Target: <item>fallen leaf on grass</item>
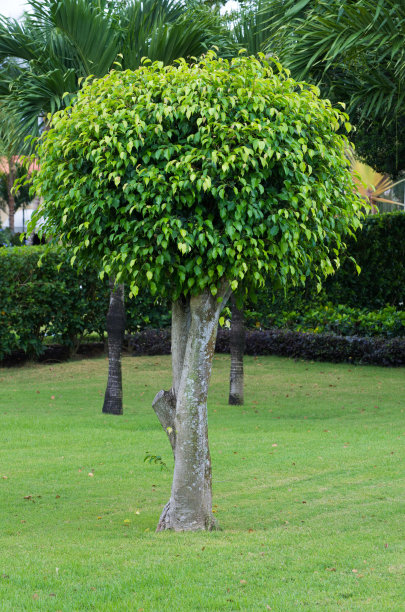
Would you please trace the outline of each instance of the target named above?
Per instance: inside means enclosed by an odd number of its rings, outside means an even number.
[[[242,579],[241,581],[240,579],[240,584],[243,585],[247,584],[247,581]]]
[[[34,593],[32,597],[35,601],[36,600],[39,598],[39,595],[36,593]]]
[[[94,475],[95,474],[91,472],[89,473],[88,474],[89,477],[93,477]]]
[[[336,572],[336,568],[334,567],[330,567],[332,568],[326,568],[326,571],[335,572]]]

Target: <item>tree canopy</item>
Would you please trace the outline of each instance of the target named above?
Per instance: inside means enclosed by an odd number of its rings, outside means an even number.
[[[45,216],[44,230],[73,247],[77,260],[96,263],[104,272],[130,284],[134,295],[142,285],[176,300],[180,294],[197,294],[209,286],[213,292],[223,277],[232,281],[234,289],[241,280],[245,286],[261,284],[268,273],[280,284],[303,282],[312,273],[326,276],[339,264],[338,251],[343,235],[359,225],[360,202],[354,192],[345,154],[347,139],[336,132],[343,123],[350,129],[346,116],[318,97],[318,88],[294,81],[276,61],[240,56],[230,61],[218,58],[211,51],[202,60],[191,65],[181,60],[171,67],[145,62],[138,71],[111,72],[102,79],[87,80],[74,105],[53,115],[50,131],[40,139],[37,152],[41,170],[33,175],[34,188],[44,199],[37,215]]]

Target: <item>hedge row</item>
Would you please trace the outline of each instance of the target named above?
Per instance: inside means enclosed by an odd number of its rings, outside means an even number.
[[[72,351],[76,349],[83,334],[96,333],[103,337],[105,329],[105,323],[109,302],[109,290],[106,282],[101,282],[96,272],[91,270],[79,271],[71,266],[66,251],[57,249],[47,252],[44,247],[29,247],[0,248],[0,360],[16,351],[24,351],[29,357],[37,357],[44,353],[44,337],[51,337],[53,342],[66,346]],[[144,327],[163,327],[170,323],[170,315],[164,305],[159,305],[149,296],[139,296],[136,300],[128,301],[127,310],[127,331],[135,332]]]
[[[343,304],[335,305],[330,302],[314,307],[308,307],[300,311],[280,312],[269,315],[267,327],[285,328],[300,331],[318,333],[333,333],[338,335],[349,336],[357,335],[364,336],[405,337],[405,310],[397,310],[391,306],[375,311],[369,311],[365,309],[353,308]]]
[[[255,356],[274,355],[319,361],[356,363],[357,364],[371,364],[383,366],[405,366],[405,338],[396,338],[390,339],[352,336],[347,337],[330,334],[311,334],[287,330],[271,329],[273,330],[249,330],[246,335],[246,354]],[[127,338],[127,344],[133,355],[157,355],[170,354],[170,330],[145,330]],[[228,330],[220,329],[218,333],[215,352],[222,353],[229,353],[229,344],[230,334]]]
[[[275,326],[304,330],[330,331],[339,334],[400,336],[404,335],[404,319],[402,313],[405,309],[405,213],[387,213],[366,218],[363,229],[357,234],[357,241],[350,240],[347,252],[356,259],[362,268],[362,273],[358,275],[352,262],[347,258],[336,275],[326,282],[322,293],[318,296],[311,281],[305,289],[291,290],[286,296],[275,293],[270,284],[260,291],[258,304],[246,304],[247,322],[252,326],[259,325],[264,328]],[[82,335],[94,332],[103,337],[109,300],[108,286],[99,279],[96,271],[78,271],[71,267],[67,253],[62,248],[46,252],[44,247],[1,247],[0,252],[0,360],[13,352],[22,350],[29,356],[37,357],[43,354],[45,335],[73,351],[77,347]],[[126,300],[127,332],[133,333],[146,328],[164,328],[170,326],[170,312],[168,305],[145,294],[133,300]],[[37,266],[42,255],[42,266]]]
[[[44,247],[15,247],[0,249],[0,359],[14,351],[21,350],[30,356],[38,356],[44,351],[43,338],[49,334],[62,344],[73,348],[79,336],[87,330],[100,332],[104,330],[105,324],[99,313],[107,304],[97,289],[97,276],[89,272],[80,274],[69,265],[64,251],[58,249],[45,255],[39,268],[38,264],[40,256],[44,254]]]
[[[325,292],[329,300],[336,304],[346,304],[353,307],[376,310],[388,305],[405,311],[405,212],[394,212],[368,216],[365,220],[362,229],[356,233],[356,238],[348,240],[347,247],[347,254],[355,258],[361,269],[361,274],[357,275],[353,264],[348,258],[344,259],[343,264],[334,277],[329,278],[325,284]]]

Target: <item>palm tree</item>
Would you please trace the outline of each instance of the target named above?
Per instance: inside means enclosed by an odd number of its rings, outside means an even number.
[[[335,100],[347,100],[349,113],[354,113],[360,125],[364,121],[376,120],[386,125],[395,124],[394,146],[396,150],[396,171],[400,170],[401,161],[398,154],[403,135],[397,132],[404,125],[405,111],[405,3],[401,0],[303,0],[266,0],[272,16],[267,25],[269,38],[268,42],[292,72],[295,78],[310,79],[318,83],[323,91]]]
[[[231,305],[230,351],[231,359],[229,397],[228,401],[229,405],[244,405],[244,357],[246,333],[244,322],[244,311],[243,306],[238,306],[236,298],[233,294],[230,299]]]
[[[176,58],[200,55],[203,51],[214,43],[227,44],[227,31],[216,14],[207,9],[202,9],[179,0],[63,0],[30,0],[31,8],[21,23],[13,19],[0,18],[0,99],[14,107],[20,116],[25,130],[37,135],[41,126],[38,117],[45,123],[48,115],[67,105],[80,86],[81,80],[89,76],[102,77],[111,69],[138,69],[142,57],[172,63]]]
[[[6,18],[0,19],[0,101],[19,115],[21,131],[36,134],[48,124],[50,115],[71,102],[83,79],[91,76],[102,77],[111,69],[138,69],[142,57],[170,63],[179,57],[198,56],[215,42],[225,47],[229,44],[229,35],[218,14],[207,7],[180,0],[63,0],[31,0],[31,8],[22,23]],[[121,346],[125,327],[124,286],[112,284],[107,322],[109,357],[109,373],[103,408],[104,413],[122,414]]]
[[[255,0],[251,1],[241,1],[237,9],[231,12],[228,18],[229,27],[234,41],[239,47],[245,49],[249,55],[255,55],[260,52],[264,51],[266,44],[268,44],[268,34],[266,26],[271,16],[271,14],[265,0]]]

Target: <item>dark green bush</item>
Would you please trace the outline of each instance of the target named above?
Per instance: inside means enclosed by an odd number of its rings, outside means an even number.
[[[333,362],[337,363],[342,362],[388,366],[405,366],[405,338],[398,338],[364,337],[354,336],[346,337],[333,334],[313,334],[283,329],[272,329],[270,330],[248,330],[246,337],[246,354],[255,356],[262,355],[278,355],[298,359],[302,359]],[[134,355],[162,355],[170,353],[170,334],[168,330],[145,330],[127,339],[130,348]],[[229,353],[230,347],[230,335],[229,330],[219,329],[215,349],[219,353]]]
[[[106,282],[102,282],[94,270],[79,271],[71,266],[66,251],[62,249],[47,250],[44,246],[37,247],[20,247],[0,248],[0,360],[14,351],[23,350],[28,356],[37,357],[44,352],[44,337],[51,337],[52,341],[75,350],[83,334],[96,333],[103,337],[105,329],[105,322],[109,301],[109,290]],[[164,304],[156,304],[154,299],[149,295],[140,295],[134,300],[127,300],[127,331],[135,332],[146,327],[165,327],[170,321],[170,314]]]
[[[105,326],[105,313],[108,302],[105,288],[99,292],[100,282],[96,274],[88,271],[79,273],[70,266],[65,251],[58,249],[46,252],[43,247],[12,247],[0,249],[0,359],[16,350],[21,350],[30,356],[39,356],[43,351],[43,340],[45,336],[52,336],[56,342],[74,348],[77,338],[86,332],[103,333]],[[42,254],[41,266],[37,264]]]
[[[398,309],[405,310],[405,215],[402,211],[368,216],[364,221],[363,228],[356,233],[357,240],[349,239],[347,247],[347,254],[353,257],[361,267],[361,274],[357,275],[354,265],[347,257],[343,264],[334,277],[330,277],[325,284],[325,293],[329,301],[359,308],[366,308],[370,310],[377,310],[387,305],[391,305]]]
[[[1,229],[1,224],[0,226],[0,246],[21,246],[20,233],[14,233],[8,228]]]

